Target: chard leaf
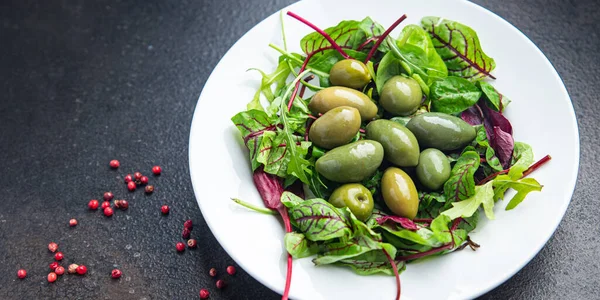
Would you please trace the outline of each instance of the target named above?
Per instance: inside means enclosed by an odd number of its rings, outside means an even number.
[[[287,252],[292,255],[293,258],[302,258],[314,255],[318,252],[318,246],[316,243],[309,241],[302,233],[290,232],[285,234],[284,238],[284,242]]]
[[[513,178],[521,178],[523,173],[528,167],[530,165],[534,162],[534,157],[533,152],[531,146],[525,143],[521,142],[514,142],[514,148],[513,155],[511,161],[511,167],[509,172],[509,176]]]
[[[257,159],[260,152],[260,147],[261,147],[264,134],[269,132],[271,133],[275,132],[277,128],[273,121],[264,111],[258,110],[248,110],[237,114],[231,119],[232,121],[241,133],[244,142],[250,152],[250,159],[253,171],[257,169],[261,164]]]
[[[454,202],[466,199],[472,196],[475,192],[475,184],[474,175],[480,164],[480,157],[475,151],[467,151],[462,154],[453,167],[449,178],[444,185],[444,194],[446,197],[447,202]]]
[[[482,50],[479,39],[475,31],[469,27],[458,22],[442,19],[438,17],[424,17],[421,21],[422,26],[430,35],[434,46],[437,52],[444,61],[447,67],[448,75],[462,77],[471,81],[477,81],[487,76],[491,78],[495,79],[490,73],[495,67],[495,63],[494,59],[486,55]]]
[[[347,266],[353,269],[356,274],[363,275],[369,275],[381,273],[392,276],[394,276],[393,269],[383,251],[372,251],[359,255],[352,258],[339,261],[335,263],[336,265]],[[393,261],[396,265],[399,274],[407,268],[405,262],[398,260]]]
[[[405,229],[416,231],[419,229],[418,225],[410,219],[398,216],[384,216],[376,219],[377,223],[381,225],[387,222],[390,222],[396,224]]]
[[[290,217],[302,233],[311,241],[319,241],[330,240],[336,238],[349,237],[352,233],[352,225],[347,212],[336,208],[326,201],[322,199],[313,199],[307,200],[289,209]]]
[[[490,83],[483,81],[477,81],[477,85],[481,90],[491,108],[501,113],[511,101],[510,99],[497,91]]]
[[[508,175],[500,175],[493,180],[493,184],[495,189],[494,200],[503,199],[505,193],[508,188],[512,188],[518,192],[511,198],[511,199],[507,205],[505,210],[511,210],[521,203],[528,194],[533,191],[541,191],[542,187],[535,179],[531,178],[525,178],[516,180]]]
[[[457,114],[476,104],[481,96],[481,92],[474,84],[467,80],[460,77],[450,76],[446,78],[432,83],[430,89],[430,98],[432,111],[440,112],[450,114]]]
[[[410,69],[408,73],[412,75],[413,73],[417,74],[429,85],[448,76],[448,71],[446,66],[434,47],[434,44],[425,30],[417,25],[412,24],[404,27],[396,42],[399,52],[402,54],[400,58],[406,62]]]
[[[416,248],[425,251],[435,247],[441,246],[452,241],[447,224],[443,224],[444,221],[450,221],[447,217],[439,215],[441,216],[435,219],[435,225],[432,221],[431,228],[427,228],[423,226],[416,231],[405,228],[396,223],[387,222],[382,224],[378,228],[382,229],[396,237],[400,238],[401,242],[405,245],[412,243],[428,247],[418,247]]]
[[[476,138],[473,143],[474,146],[479,153],[479,151],[485,156],[486,160],[486,164],[490,166],[493,170],[497,171],[501,171],[504,169],[498,158],[495,154],[494,150],[489,143],[487,138],[487,134],[484,126],[478,125],[476,127]]]
[[[256,70],[261,74],[262,78],[260,87],[255,94],[251,102],[248,103],[247,108],[249,110],[253,109],[264,110],[264,109],[260,102],[260,98],[261,92],[270,103],[276,98],[272,89],[272,85],[275,84],[274,90],[277,91],[281,90],[285,85],[287,79],[291,72],[289,65],[286,59],[282,59],[279,63],[275,71],[270,74],[266,74],[263,70],[252,68],[248,70]]]
[[[442,215],[449,216],[452,220],[460,217],[467,218],[471,217],[478,209],[483,204],[484,211],[488,219],[494,219],[493,206],[494,208],[494,190],[492,185],[494,181],[491,181],[483,185],[475,187],[475,193],[468,199],[458,202],[452,203],[452,208],[443,212]]]
[[[269,131],[264,133],[261,142],[256,159],[256,161],[263,164],[265,172],[276,175],[283,178],[287,177],[287,167],[291,159],[291,151],[289,151],[285,140],[285,135],[278,132]],[[299,146],[294,145],[293,147],[297,148],[297,153],[302,156],[306,156],[306,155],[311,144],[312,143],[298,140]]]

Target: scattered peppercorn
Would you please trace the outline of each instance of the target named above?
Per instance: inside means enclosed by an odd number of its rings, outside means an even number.
[[[131,181],[127,183],[127,187],[129,191],[135,191],[136,187],[137,187],[135,182]]]
[[[188,247],[193,249],[194,248],[198,247],[197,246],[197,241],[194,239],[189,239],[187,242]]]
[[[81,265],[76,268],[76,270],[77,274],[82,275],[86,274],[87,272],[87,267],[85,265]]]
[[[160,175],[162,171],[161,167],[159,166],[154,166],[152,169],[152,173],[155,175]]]
[[[190,230],[190,232],[193,228],[193,224],[191,219],[190,221],[189,219],[185,221],[184,224],[184,228],[186,228]]]
[[[127,210],[128,208],[128,201],[126,200],[120,200],[120,206],[119,208],[123,210]]]
[[[56,281],[57,279],[57,274],[53,272],[50,272],[47,277],[48,282],[52,283]]]
[[[185,244],[181,242],[179,242],[176,244],[176,248],[178,252],[183,252],[185,249]]]
[[[92,199],[94,200],[90,200],[88,204],[88,208],[91,210],[95,210],[98,209],[99,205],[99,204],[98,200]]]
[[[163,205],[161,208],[162,215],[163,214],[165,215],[169,213],[170,209],[168,205]]]
[[[113,193],[111,192],[105,192],[103,195],[104,200],[107,201],[111,201],[114,197]]]
[[[150,179],[146,176],[142,176],[139,181],[140,181],[141,184],[144,185],[148,184],[149,180]]]
[[[227,269],[226,268],[228,274],[231,275],[235,275],[236,273],[236,268],[233,266],[228,266]]]
[[[59,266],[58,262],[54,261],[56,262],[53,262],[49,264],[49,268],[53,271]]]
[[[61,276],[62,275],[63,275],[65,271],[64,267],[60,266],[58,266],[54,271],[56,274],[57,275]]]
[[[200,295],[200,299],[208,299],[210,295],[209,291],[205,289],[201,289],[199,295]]]
[[[216,268],[211,268],[209,271],[209,275],[212,277],[216,277],[217,273],[217,272]]]
[[[125,183],[128,183],[133,181],[133,178],[131,174],[127,174],[124,178]]]
[[[152,185],[147,185],[145,188],[145,193],[150,194],[154,192],[154,186]]]
[[[216,285],[216,286],[218,289],[222,289],[226,287],[226,282],[224,280],[221,279],[217,280]]]
[[[111,160],[109,164],[111,168],[115,169],[119,168],[120,164],[121,163],[117,160]]]
[[[69,224],[70,227],[74,227],[74,226],[78,225],[78,221],[77,220],[73,218],[74,219],[70,219]]]
[[[56,242],[52,242],[48,244],[48,247],[49,251],[53,252],[53,253],[57,251],[58,247],[58,244],[54,243]]]
[[[77,268],[80,266],[76,264],[70,264],[68,267],[68,273],[73,274],[77,272]]]
[[[61,252],[57,252],[55,255],[55,259],[56,261],[60,261],[64,258],[64,254]]]
[[[101,207],[103,210],[108,207],[110,207],[110,202],[108,201],[103,201],[102,205],[101,206]]]
[[[135,172],[134,175],[133,174],[135,180],[138,181],[140,180],[143,175],[139,172]]]
[[[184,228],[182,232],[182,238],[185,239],[189,239],[191,234],[191,232],[188,228]]]
[[[122,276],[122,272],[118,269],[115,269],[111,271],[111,276],[113,279],[117,279],[121,277]]]
[[[112,216],[114,212],[112,208],[110,207],[106,207],[103,212],[106,217],[110,217]]]
[[[24,279],[27,275],[27,274],[26,270],[23,269],[19,269],[17,272],[17,277],[20,279]]]

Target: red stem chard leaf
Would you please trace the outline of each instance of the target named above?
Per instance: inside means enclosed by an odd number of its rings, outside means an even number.
[[[232,117],[232,121],[241,133],[245,144],[250,152],[250,159],[253,171],[257,169],[261,164],[257,159],[260,152],[260,148],[262,144],[262,140],[265,132],[275,132],[277,129],[273,122],[265,112],[258,110],[250,110],[241,112]]]
[[[352,227],[350,219],[346,211],[337,209],[325,200],[319,198],[307,200],[289,209],[290,216],[300,231],[311,241],[320,241],[338,238],[349,237],[352,232]]]
[[[490,83],[483,81],[478,81],[476,85],[480,88],[484,95],[488,105],[493,109],[501,113],[511,101],[510,99],[497,91]]]
[[[477,130],[476,138],[473,144],[477,151],[482,153],[485,157],[486,161],[486,164],[490,166],[493,170],[497,171],[501,171],[504,169],[498,158],[495,154],[494,150],[489,143],[487,136],[486,130],[485,130],[484,126],[478,125],[476,130]]]
[[[387,275],[394,276],[394,271],[383,251],[372,251],[359,255],[352,258],[339,261],[335,263],[336,265],[347,266],[353,269],[354,272],[360,275],[369,275],[381,273]],[[406,269],[406,264],[402,261],[394,260],[398,271],[401,272]]]
[[[452,203],[452,208],[443,212],[442,214],[452,219],[463,218],[469,218],[476,212],[481,205],[483,205],[484,211],[488,219],[492,220],[495,218],[493,213],[494,201],[494,190],[492,185],[493,181],[491,181],[483,185],[475,187],[474,194],[470,197],[462,201]]]
[[[476,104],[483,93],[477,87],[477,86],[469,81],[460,77],[450,76],[445,79],[433,82],[430,87],[430,91],[431,111],[440,112],[448,114],[456,114],[461,112]]]
[[[510,177],[520,178],[523,176],[522,172],[530,166],[534,161],[534,157],[533,152],[531,146],[525,143],[521,142],[515,142],[514,147],[513,156],[511,160],[511,169],[509,173]],[[521,173],[513,175],[512,174],[519,172]]]
[[[430,35],[436,50],[447,66],[448,75],[462,77],[471,81],[477,81],[487,76],[493,79],[496,78],[489,73],[495,68],[495,63],[494,59],[486,55],[483,51],[480,44],[479,39],[475,31],[469,27],[458,22],[442,19],[438,17],[424,17],[421,21],[422,26]]]
[[[302,233],[290,232],[285,234],[284,241],[285,246],[288,253],[292,255],[292,257],[297,259],[307,257],[314,255],[318,252],[318,246],[315,242],[309,241]]]
[[[411,220],[407,218],[396,216],[384,216],[382,217],[376,219],[376,220],[379,225],[383,224],[387,222],[395,223],[405,229],[416,231],[420,228]]]
[[[460,157],[452,169],[450,177],[444,185],[444,195],[449,203],[466,199],[472,196],[475,192],[475,184],[474,175],[480,164],[480,157],[475,151],[466,151]]]

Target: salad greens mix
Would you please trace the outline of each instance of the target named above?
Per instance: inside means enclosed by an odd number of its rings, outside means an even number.
[[[301,54],[289,51],[284,33],[282,46],[270,44],[271,48],[280,53],[278,64],[271,73],[255,69],[262,77],[260,86],[245,110],[232,117],[248,149],[254,182],[267,209],[255,207],[235,198],[237,203],[264,213],[278,213],[283,219],[286,231],[284,243],[288,253],[288,273],[283,299],[288,298],[293,258],[313,257],[314,265],[332,264],[349,267],[360,275],[383,274],[395,276],[400,297],[400,274],[409,262],[427,257],[446,254],[468,247],[474,250],[480,246],[468,237],[478,224],[480,206],[487,219],[494,219],[494,204],[507,197],[506,210],[515,209],[531,191],[541,191],[542,185],[527,175],[549,160],[549,155],[534,164],[533,150],[528,144],[514,141],[512,126],[503,113],[511,101],[490,84],[496,61],[483,51],[476,32],[466,25],[437,17],[424,17],[420,23],[405,26],[396,39],[388,34],[407,17],[403,16],[387,29],[367,16],[364,20],[345,20],[333,27],[322,30],[296,14],[287,12],[291,16],[316,30],[300,39]],[[427,124],[426,117],[466,126],[468,132],[459,136],[461,141],[450,140],[439,143],[435,139],[447,139],[446,133],[426,130],[438,123]],[[416,141],[398,152],[376,130],[385,134],[396,130]],[[376,171],[370,172],[354,164],[368,153],[347,157],[365,147],[375,147],[367,163]],[[353,108],[332,98],[342,92],[369,101]],[[410,87],[409,92],[396,90],[389,92],[391,83]],[[403,164],[397,157],[409,156],[414,153],[414,163]],[[390,194],[390,188],[407,194],[398,198]],[[370,105],[376,108],[370,117],[365,109]],[[424,157],[425,148],[436,148]],[[511,196],[505,194],[510,188],[517,192]],[[325,140],[338,144],[325,147]],[[448,165],[444,172],[435,167]],[[414,213],[406,206],[413,204]],[[447,145],[457,142],[458,148]]]

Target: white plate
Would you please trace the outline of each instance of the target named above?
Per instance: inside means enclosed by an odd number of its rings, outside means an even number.
[[[544,185],[542,193],[531,193],[520,206],[509,212],[504,211],[505,202],[495,206],[496,220],[488,222],[484,217],[471,238],[482,245],[476,252],[467,250],[409,265],[401,277],[403,299],[462,299],[476,297],[494,288],[512,276],[534,257],[554,232],[569,204],[577,177],[579,154],[579,139],[575,116],[569,96],[558,74],[542,52],[522,33],[503,19],[483,8],[467,1],[373,0],[369,1],[351,0],[342,4],[338,1],[302,1],[286,8],[306,18],[321,28],[332,26],[344,19],[362,19],[368,15],[386,27],[406,12],[408,19],[391,34],[396,38],[403,25],[419,22],[426,15],[440,16],[467,24],[476,30],[486,53],[496,60],[497,66],[493,73],[498,78],[492,84],[514,101],[506,109],[506,115],[512,122],[515,140],[530,143],[537,159],[549,153],[553,160],[532,175]],[[285,268],[282,225],[278,218],[255,213],[235,205],[228,198],[237,197],[257,205],[263,205],[252,181],[247,151],[229,118],[245,108],[259,84],[259,73],[245,71],[252,67],[270,71],[276,67],[278,53],[268,47],[269,42],[282,45],[279,16],[277,12],[258,24],[241,38],[225,55],[211,74],[198,101],[191,128],[189,154],[191,176],[196,197],[206,222],[221,245],[241,267],[260,282],[278,293],[283,293]],[[396,289],[393,276],[358,276],[346,267],[314,267],[310,259],[294,260],[291,297],[295,299],[393,299]],[[299,52],[299,39],[312,30],[289,17],[285,17],[286,34],[289,50]]]

